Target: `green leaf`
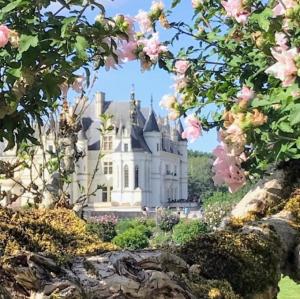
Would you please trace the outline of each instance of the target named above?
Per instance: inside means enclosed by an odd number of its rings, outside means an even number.
[[[68,17],[66,18],[62,21],[63,25],[61,29],[61,37],[65,38],[67,35],[68,29],[69,27],[73,22],[74,24],[77,19],[76,17],[72,16],[73,17]]]
[[[296,141],[296,145],[299,150],[300,148],[300,137],[298,137],[298,139]]]
[[[87,58],[87,55],[86,50],[89,46],[89,44],[87,40],[82,36],[77,36],[75,46],[78,57],[83,60]]]
[[[20,78],[22,73],[21,74],[21,70],[22,68],[20,67],[18,68],[10,68],[8,71],[9,74],[17,78]]]
[[[252,20],[256,21],[262,30],[263,29],[264,31],[268,31],[270,26],[270,18],[271,18],[273,13],[271,8],[266,8],[262,13],[254,14],[252,18]]]
[[[278,126],[281,131],[288,133],[293,133],[294,131],[291,127],[289,123],[290,122],[283,122],[278,125]]]
[[[254,107],[263,107],[268,105],[271,103],[267,100],[262,100],[258,98],[256,98],[251,102],[251,106]]]
[[[20,39],[19,52],[21,53],[25,52],[31,47],[36,47],[38,44],[38,37],[36,36],[22,34]]]
[[[291,126],[292,126],[296,125],[300,123],[300,102],[299,104],[295,104],[292,110],[291,111],[290,116],[290,120]]]
[[[11,2],[3,8],[1,9],[0,18],[1,19],[3,19],[4,15],[9,12],[13,10],[17,7],[21,5],[19,4],[22,4],[23,0],[16,0]]]
[[[171,6],[173,8],[174,8],[182,1],[180,0],[173,0]]]

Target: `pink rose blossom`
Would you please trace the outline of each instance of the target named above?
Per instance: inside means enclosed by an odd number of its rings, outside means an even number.
[[[182,133],[182,138],[186,139],[190,139],[191,142],[193,142],[202,135],[202,129],[200,120],[195,116],[193,115],[189,115],[185,120],[185,122],[187,126],[183,132]]]
[[[157,61],[158,58],[161,53],[168,51],[167,47],[161,44],[159,40],[159,35],[158,33],[154,33],[151,38],[147,39],[143,39],[138,42],[139,45],[144,45],[144,47],[143,51],[149,56],[152,61]]]
[[[273,17],[275,17],[279,16],[284,15],[287,9],[295,7],[297,4],[297,2],[293,0],[280,0],[277,5],[273,8]]]
[[[249,16],[249,12],[246,11],[243,6],[243,1],[241,0],[229,0],[227,1],[221,1],[221,2],[227,13],[227,16],[235,18],[238,23],[244,24],[246,23]]]
[[[138,23],[140,27],[142,33],[152,32],[153,30],[152,23],[147,12],[142,10],[139,10],[139,12],[135,17],[135,19]]]
[[[177,101],[175,96],[173,95],[164,95],[161,100],[159,104],[161,108],[171,109],[176,102]]]
[[[282,82],[283,87],[285,87],[289,86],[293,84],[296,78],[297,74],[297,68],[295,63],[295,59],[298,55],[298,51],[295,47],[287,51],[276,52],[274,49],[271,50],[272,54],[277,61],[278,62],[268,68],[265,72],[272,75],[277,78],[281,80]]]
[[[188,69],[190,64],[189,63],[187,60],[180,60],[176,61],[175,65],[175,69],[176,73],[181,74],[185,74],[187,70]]]
[[[85,81],[85,77],[84,76],[80,76],[78,77],[74,80],[74,81],[72,85],[72,89],[76,92],[78,93],[82,93],[83,89],[83,86]]]
[[[127,42],[124,42],[122,45],[119,58],[123,61],[126,62],[131,61],[137,59],[136,54],[137,46],[138,46],[136,41],[131,41]]]
[[[127,16],[124,17],[126,23],[128,24],[127,28],[127,32],[129,41],[135,40],[134,39],[135,37],[134,22],[135,21],[134,18]]]
[[[241,159],[238,157],[230,155],[225,144],[221,143],[212,153],[217,157],[213,165],[213,169],[215,173],[215,175],[213,178],[215,185],[223,185],[224,183],[228,186],[231,193],[235,192],[242,187],[246,183],[246,179],[245,174],[243,170],[240,165]]]
[[[300,96],[300,90],[295,90],[291,92],[291,95],[295,98],[299,98]]]
[[[175,78],[175,82],[173,86],[177,92],[179,92],[184,88],[187,86],[188,82],[187,78],[186,77],[181,75],[182,76],[176,76]]]
[[[111,69],[115,69],[115,70],[117,69],[117,65],[118,65],[116,61],[115,62],[115,58],[111,55],[107,57],[105,63],[105,70],[108,71]],[[122,55],[119,53],[117,54],[119,58],[119,55]]]
[[[1,48],[5,46],[8,43],[9,39],[9,35],[10,31],[6,25],[0,25],[0,46]]]
[[[244,84],[241,90],[237,95],[237,96],[240,101],[242,100],[249,101],[253,99],[255,95],[255,94],[252,88],[250,88],[245,85]]]
[[[276,46],[276,51],[284,51],[288,49],[287,42],[288,42],[287,35],[285,33],[281,32],[276,32],[275,35],[275,39],[276,43],[278,46],[277,48]]]
[[[219,135],[219,139],[226,144],[227,148],[227,151],[231,153],[233,155],[240,155],[244,150],[247,140],[246,141],[246,136],[243,131],[237,124],[233,123],[226,129],[228,130],[220,130]]]

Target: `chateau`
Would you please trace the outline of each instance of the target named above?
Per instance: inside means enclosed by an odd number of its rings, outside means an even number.
[[[140,101],[135,98],[134,92],[131,93],[129,100],[123,102],[117,101],[107,101],[103,92],[97,92],[94,100],[90,102],[82,114],[80,121],[82,128],[78,135],[78,146],[84,153],[83,158],[79,159],[76,166],[76,171],[69,189],[72,198],[79,198],[82,190],[95,190],[100,187],[94,194],[89,197],[86,209],[90,211],[100,211],[104,209],[133,208],[167,206],[170,201],[181,200],[186,200],[188,196],[187,183],[188,178],[187,169],[187,141],[181,138],[183,128],[181,122],[177,121],[176,125],[171,125],[167,117],[163,118],[156,116],[153,108],[147,109],[141,107]],[[113,129],[100,138],[100,118],[102,114],[112,115],[111,124]],[[52,150],[54,146],[52,138],[47,136],[46,145],[48,150]],[[8,160],[14,155],[9,151],[3,153],[0,159]],[[103,155],[95,173],[100,150]],[[22,181],[27,181],[26,174],[21,174]],[[84,188],[78,188],[79,184]]]

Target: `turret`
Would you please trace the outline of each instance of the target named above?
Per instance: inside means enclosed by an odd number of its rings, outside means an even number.
[[[151,108],[150,113],[144,127],[143,132],[144,137],[152,153],[160,152],[161,148],[161,133],[159,127],[157,123],[156,116],[151,106]]]

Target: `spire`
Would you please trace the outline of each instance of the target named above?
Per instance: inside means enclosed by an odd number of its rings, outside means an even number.
[[[150,105],[151,111],[153,111],[153,94],[151,94]]]
[[[135,84],[132,84],[132,89],[131,90],[130,97],[131,101],[135,101]]]
[[[132,85],[132,90],[130,96],[130,116],[131,124],[137,125],[137,102],[135,98],[135,87],[133,83]]]
[[[150,114],[145,124],[143,131],[146,132],[151,132],[155,131],[156,132],[160,132],[156,119],[155,115],[153,110],[151,110]]]

